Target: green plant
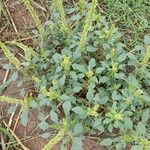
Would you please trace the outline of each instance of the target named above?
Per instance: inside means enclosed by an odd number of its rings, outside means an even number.
[[[34,99],[30,101],[29,106],[38,108],[43,106],[51,108],[49,116],[54,123],[53,125],[48,124],[45,118],[44,114],[39,113],[39,127],[47,132],[50,127],[59,130],[58,134],[45,147],[45,149],[51,148],[51,146],[63,138],[66,143],[71,140],[73,141],[72,150],[82,149],[82,140],[84,135],[95,135],[95,133],[100,132],[101,134],[98,141],[102,145],[119,150],[124,149],[129,144],[133,145],[133,149],[137,148],[138,149],[149,146],[149,134],[150,136],[149,124],[150,88],[149,47],[150,42],[146,42],[141,46],[137,46],[129,52],[126,51],[124,44],[119,41],[121,35],[113,24],[109,27],[105,19],[105,17],[101,16],[96,8],[96,0],[91,1],[93,2],[85,5],[82,14],[78,7],[74,6],[70,8],[63,8],[67,11],[62,11],[62,4],[60,9],[51,4],[51,9],[54,12],[51,15],[51,20],[46,22],[44,28],[42,35],[43,39],[37,48],[36,55],[30,55],[30,62],[27,58],[24,61],[23,70],[30,75],[25,77],[34,83],[34,87],[37,94]],[[69,32],[64,32],[60,26],[60,19],[62,24],[65,20],[69,28]],[[61,124],[63,119],[66,121],[65,126]],[[149,35],[145,37],[149,40]],[[100,56],[97,55],[99,52]]]

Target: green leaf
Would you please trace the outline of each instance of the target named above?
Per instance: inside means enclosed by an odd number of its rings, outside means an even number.
[[[79,123],[75,125],[74,130],[74,134],[78,135],[79,134],[83,132],[83,128],[81,123]]]
[[[128,53],[128,58],[135,61],[137,60],[135,55],[131,53]]]
[[[116,150],[122,150],[123,149],[122,144],[121,142],[120,142],[116,144]]]
[[[110,123],[108,126],[108,130],[111,134],[113,130],[113,125]]]
[[[62,57],[59,53],[55,53],[52,57],[57,64],[61,59]]]
[[[72,146],[72,150],[83,150],[83,144],[82,139],[78,137],[74,137]]]
[[[96,69],[96,73],[98,74],[102,73],[105,69],[104,67],[100,67]]]
[[[108,124],[112,121],[108,118],[107,118],[106,119],[105,118],[103,122],[104,124]]]
[[[121,96],[117,94],[117,91],[114,91],[112,94],[112,99],[115,100],[120,100],[121,98]]]
[[[58,116],[56,112],[52,110],[50,112],[50,117],[53,122],[57,123],[58,121]]]
[[[70,18],[72,21],[76,21],[80,19],[81,17],[81,15],[76,14],[78,15],[74,15]]]
[[[93,127],[96,128],[102,123],[102,119],[100,118],[96,118],[94,122]]]
[[[99,83],[105,83],[109,81],[109,78],[107,77],[103,77],[105,76],[101,77],[100,76]]]
[[[90,90],[93,90],[95,88],[96,84],[94,82],[90,82],[88,86],[89,91]]]
[[[26,62],[22,62],[21,65],[25,67],[29,67],[30,65],[30,63]]]
[[[95,52],[96,50],[96,48],[91,46],[87,46],[89,47],[86,47],[86,50],[89,52]]]
[[[59,73],[62,69],[61,65],[60,67],[59,65],[56,69],[56,73]]]
[[[80,107],[78,105],[76,108],[75,106],[72,110],[77,114],[82,114],[86,112]]]
[[[98,80],[96,76],[92,76],[94,77],[91,77],[90,81],[91,79],[91,82],[98,83]]]
[[[114,141],[110,138],[107,138],[105,139],[99,143],[103,146],[111,146],[113,142]]]
[[[127,55],[124,53],[118,56],[120,57],[117,58],[119,62],[122,62],[126,60]]]
[[[81,73],[79,75],[78,73],[78,78],[82,79],[82,77],[83,79],[85,75]]]
[[[65,113],[68,114],[72,107],[71,103],[69,102],[71,101],[65,101],[63,104],[63,108]]]
[[[145,125],[141,122],[140,121],[137,125],[136,129],[137,133],[142,134],[140,135],[145,135],[146,131],[146,129]]]
[[[3,67],[4,69],[9,70],[7,69],[12,69],[14,67],[10,64],[4,64]]]
[[[82,87],[81,86],[77,86],[72,89],[74,93],[77,93],[81,91],[82,89]]]
[[[45,139],[50,137],[52,135],[48,132],[44,133],[40,136],[43,138],[45,138]]]
[[[43,122],[45,121],[45,118],[44,114],[40,112],[38,115],[38,119]]]
[[[71,14],[76,11],[76,8],[70,8],[67,10],[67,14]]]
[[[15,112],[17,107],[15,106],[11,106],[8,110],[8,112],[6,113],[11,114]]]
[[[58,80],[58,81],[61,87],[62,86],[65,84],[66,76],[65,75]]]
[[[75,107],[71,110],[74,111],[76,114],[81,115],[79,117],[84,119],[87,115],[85,109],[84,111],[81,107],[77,106],[78,107]]]
[[[99,99],[99,103],[102,104],[106,104],[108,102],[109,98],[110,97],[105,96],[107,97],[103,97]]]
[[[18,74],[19,73],[15,72],[11,75],[13,76],[11,77],[13,81],[16,81],[18,78]]]
[[[65,101],[70,99],[70,97],[68,95],[64,94],[60,96],[60,99]]]
[[[86,95],[86,98],[90,101],[92,101],[94,97],[93,90],[94,89],[89,89]]]
[[[49,124],[48,123],[44,121],[45,122],[41,122],[38,124],[39,128],[45,131],[46,130],[49,128]]]
[[[150,36],[149,35],[145,35],[144,39],[144,43],[147,45],[149,45],[150,43]]]
[[[70,77],[76,81],[78,80],[78,78],[76,72],[72,71],[70,73]]]
[[[136,81],[136,78],[132,75],[130,75],[127,80],[129,82],[127,83],[135,87],[139,88],[139,83],[137,79]]]
[[[132,129],[133,127],[133,122],[130,118],[126,117],[125,116],[124,123],[125,127],[128,129]]]
[[[27,126],[28,120],[28,110],[23,110],[21,116],[21,122],[23,126]]]
[[[132,146],[131,150],[143,150],[141,146],[137,145],[133,145],[135,146]]]
[[[99,102],[100,100],[99,94],[96,94],[93,99],[95,102]]]
[[[89,69],[90,69],[94,68],[96,66],[96,62],[95,58],[91,58],[89,62],[89,67],[88,65]]]
[[[145,95],[143,95],[143,97],[146,102],[150,102],[150,97]]]
[[[77,48],[73,55],[74,55],[74,58],[77,59],[81,57],[81,50]]]
[[[84,66],[82,65],[77,64],[73,64],[72,66],[74,70],[77,70],[83,73],[87,71],[86,70]]]
[[[21,97],[25,97],[25,95],[26,93],[24,88],[23,87],[20,91],[20,95]]]
[[[142,117],[142,122],[146,123],[150,118],[150,113],[149,109],[147,109],[143,112]]]
[[[33,100],[32,99],[29,103],[32,108],[37,108],[38,106],[38,105],[37,101]]]

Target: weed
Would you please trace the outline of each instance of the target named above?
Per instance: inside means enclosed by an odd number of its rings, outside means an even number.
[[[113,148],[118,150],[125,149],[128,144],[132,145],[134,149],[149,145],[149,136],[150,134],[148,126],[149,122],[150,90],[150,79],[149,56],[149,36],[147,36],[141,46],[137,46],[129,52],[126,51],[124,44],[120,42],[121,35],[114,25],[109,26],[104,16],[101,16],[97,9],[97,1],[93,0],[92,2],[85,5],[82,14],[78,6],[73,6],[69,9],[64,7],[62,1],[53,1],[52,4],[56,3],[51,16],[51,20],[45,24],[44,29],[42,34],[43,40],[39,40],[39,44],[37,48],[36,55],[32,55],[29,53],[25,53],[27,59],[25,61],[29,64],[21,66],[24,71],[30,74],[27,79],[34,83],[37,94],[28,104],[28,108],[41,107],[45,106],[51,108],[49,115],[49,117],[54,124],[50,125],[45,118],[44,114],[39,113],[39,122],[38,126],[45,131],[51,127],[61,131],[45,146],[44,150],[50,148],[63,138],[67,138],[67,141],[73,140],[72,148],[73,150],[82,149],[82,139],[85,134],[93,135],[97,132],[103,133],[104,136],[99,137],[98,142],[102,145]],[[22,114],[22,121],[27,124],[27,109]],[[100,60],[97,56],[97,54],[102,51],[103,52]],[[29,51],[27,47],[16,44],[21,48]],[[2,42],[1,46],[4,52],[6,48]],[[66,29],[66,22],[67,24],[67,34],[63,34]],[[61,23],[62,28],[60,28],[60,19]],[[10,98],[5,100],[9,102]],[[13,101],[19,104],[17,100]],[[58,6],[58,2],[60,2],[59,8]],[[68,13],[64,13],[66,9]],[[12,63],[16,66],[16,63]]]

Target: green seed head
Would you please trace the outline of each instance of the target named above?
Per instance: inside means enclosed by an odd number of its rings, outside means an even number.
[[[117,120],[123,121],[124,117],[123,114],[119,113],[117,113],[114,115],[114,119]]]
[[[88,72],[86,72],[86,75],[89,80],[94,74],[95,73],[91,70],[88,70]]]
[[[98,112],[97,111],[99,107],[98,103],[97,105],[96,105],[92,108],[88,108],[87,111],[87,113],[89,116],[98,117]]]

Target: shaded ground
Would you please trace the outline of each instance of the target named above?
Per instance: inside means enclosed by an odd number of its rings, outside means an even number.
[[[37,128],[38,122],[37,113],[38,115],[38,110],[34,109],[30,111],[29,116],[29,122],[27,127],[23,127],[19,121],[18,120],[20,116],[20,107],[16,110],[15,114],[8,115],[8,110],[10,107],[10,105],[4,103],[0,103],[0,114],[1,116],[5,116],[4,119],[0,120],[0,124],[1,122],[4,126],[4,123],[6,123],[5,126],[9,125],[9,127],[22,143],[25,146],[31,150],[41,150],[44,145],[49,141],[45,139],[43,139],[38,135],[42,132],[41,130]],[[0,30],[0,37],[2,41],[24,38],[23,42],[24,41],[27,42],[25,39],[28,38],[29,33],[26,31],[30,31],[35,28],[34,24],[31,17],[28,12],[23,5],[18,2],[20,1],[9,0],[5,7],[7,9],[7,13],[11,24],[4,25],[0,25],[1,29]],[[2,94],[16,98],[20,98],[20,88],[17,87],[17,82],[13,82],[4,90]],[[102,150],[102,148],[93,140],[87,138],[84,142],[84,150]],[[0,59],[0,84],[2,84],[6,75],[7,71],[2,68],[2,60],[4,59]],[[43,108],[44,109],[40,110],[46,114],[50,111],[46,108]],[[60,149],[60,145],[59,144],[54,147],[54,150],[58,150]],[[30,89],[30,85],[27,84],[26,86],[28,90]],[[23,149],[20,146],[19,150]],[[8,74],[8,78],[7,79],[9,78],[10,74]],[[32,41],[31,41],[27,43],[32,43]],[[3,58],[3,56],[0,57]]]

